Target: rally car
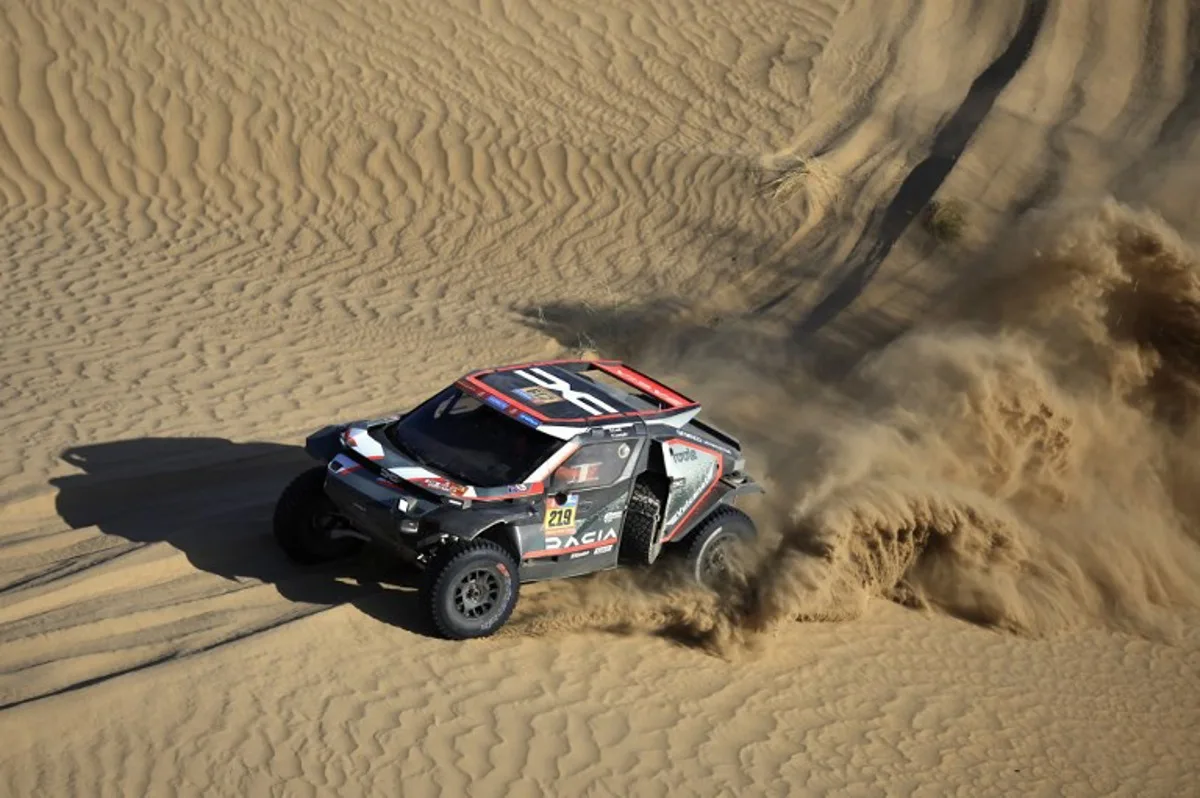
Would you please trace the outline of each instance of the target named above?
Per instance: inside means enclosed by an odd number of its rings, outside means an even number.
[[[763,489],[747,474],[739,440],[698,418],[700,404],[623,363],[610,360],[559,360],[474,370],[405,413],[324,427],[306,438],[306,452],[324,464],[299,474],[282,492],[273,515],[274,535],[285,552],[299,563],[315,564],[353,555],[366,541],[378,543],[424,570],[419,596],[434,629],[448,639],[490,636],[508,620],[517,601],[520,583],[582,575],[625,565],[649,566],[658,560],[666,544],[678,548],[696,581],[709,585],[720,575],[729,542],[755,536],[754,521],[732,505],[736,497]]]

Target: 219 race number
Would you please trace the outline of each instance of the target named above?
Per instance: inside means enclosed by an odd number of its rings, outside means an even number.
[[[553,507],[548,509],[544,526],[548,529],[555,529],[568,528],[574,526],[575,520],[575,507]]]

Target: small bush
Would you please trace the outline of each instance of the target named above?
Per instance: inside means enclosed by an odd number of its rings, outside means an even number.
[[[761,166],[759,188],[760,194],[779,204],[798,201],[802,203],[807,215],[821,216],[835,204],[841,190],[840,179],[818,158],[810,158],[799,155],[791,155],[772,166]]]
[[[945,200],[934,200],[929,203],[923,224],[933,238],[940,242],[952,242],[961,238],[967,226],[967,209],[965,203],[955,198]]]
[[[766,189],[772,198],[779,201],[785,201],[804,187],[812,173],[808,160],[801,158],[796,158],[789,164],[776,173],[766,184]]]

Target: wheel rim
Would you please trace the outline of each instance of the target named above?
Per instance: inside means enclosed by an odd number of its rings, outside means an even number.
[[[705,584],[711,585],[721,578],[728,575],[729,571],[728,546],[731,541],[731,536],[718,533],[712,539],[701,555],[698,565],[698,576],[700,581]]]
[[[453,606],[458,614],[469,620],[479,620],[486,617],[499,605],[502,588],[501,581],[492,570],[480,568],[469,571],[463,575],[455,585],[453,593]]]

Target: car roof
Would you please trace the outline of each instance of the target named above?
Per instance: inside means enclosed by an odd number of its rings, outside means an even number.
[[[465,375],[458,381],[458,385],[494,407],[534,427],[574,427],[585,428],[636,419],[652,419],[675,426],[684,424],[699,412],[699,403],[619,361],[575,359],[518,363],[476,370]]]

